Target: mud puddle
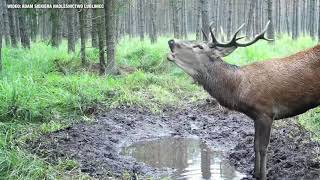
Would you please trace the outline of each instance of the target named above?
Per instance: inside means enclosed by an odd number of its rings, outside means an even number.
[[[179,179],[188,180],[207,180],[211,179],[218,180],[237,180],[246,176],[237,171],[230,165],[228,160],[224,157],[223,152],[217,151],[213,151],[203,142],[199,139],[195,138],[180,138],[166,137],[164,138],[136,143],[123,149],[121,154],[134,157],[138,161],[143,162],[150,166],[162,169],[163,168],[170,168],[174,169],[173,173],[170,175],[170,179],[179,180]]]
[[[133,177],[138,176],[140,180],[149,177],[160,179],[164,176],[171,176],[175,171],[171,168],[158,168],[138,160],[133,157],[121,155],[121,149],[139,142],[152,139],[160,139],[164,137],[186,138],[192,136],[199,137],[213,152],[224,152],[224,156],[219,159],[247,176],[243,179],[252,179],[253,166],[254,160],[253,145],[254,129],[252,120],[241,114],[224,109],[212,101],[195,104],[186,104],[184,108],[165,108],[161,114],[155,114],[144,108],[123,106],[98,115],[95,122],[77,124],[67,129],[45,135],[30,144],[30,151],[46,159],[50,162],[55,163],[62,159],[76,159],[80,164],[80,170],[98,179],[104,179],[111,176],[121,180],[124,173],[129,173]],[[268,179],[320,179],[320,144],[311,140],[311,134],[304,129],[293,119],[274,122],[268,153]],[[198,151],[201,160],[201,147]],[[210,166],[215,164],[212,161]]]

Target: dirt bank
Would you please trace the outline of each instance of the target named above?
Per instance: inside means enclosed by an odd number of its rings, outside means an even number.
[[[160,177],[161,175],[170,173],[171,169],[164,169],[160,170],[149,167],[142,163],[136,162],[135,159],[126,157],[119,155],[122,146],[127,146],[138,141],[149,139],[158,138],[162,136],[176,136],[180,137],[193,136],[197,136],[204,140],[208,145],[214,149],[224,151],[226,155],[239,171],[248,174],[250,180],[253,167],[253,122],[243,115],[238,113],[229,111],[222,108],[212,101],[195,105],[190,104],[183,108],[166,108],[161,115],[156,115],[147,110],[133,107],[123,107],[111,110],[98,116],[95,122],[88,124],[79,124],[64,130],[49,134],[37,140],[30,145],[33,152],[53,162],[60,158],[70,158],[75,159],[80,162],[82,171],[100,179],[109,176],[119,177],[125,172],[140,174],[144,176]],[[293,120],[275,122],[272,134],[271,143],[268,154],[269,179],[320,179],[320,174],[319,151],[320,144],[310,141],[310,134],[303,129]]]

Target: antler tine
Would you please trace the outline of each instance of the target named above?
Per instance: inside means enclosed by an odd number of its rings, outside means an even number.
[[[215,37],[212,29],[211,28],[210,26],[210,32],[212,40],[213,45],[214,44],[218,43],[217,39]]]
[[[242,43],[235,42],[237,47],[244,47],[249,46],[253,44],[259,40],[262,39],[268,41],[273,41],[273,39],[270,39],[265,36],[265,34],[267,31],[268,27],[270,23],[270,20],[269,20],[266,25],[263,31],[255,37],[252,41],[246,43],[240,44]]]
[[[237,46],[237,42],[235,42],[241,39],[245,38],[245,36],[237,37],[237,36],[244,26],[245,24],[244,22],[236,31],[232,37],[232,38],[229,42],[225,43],[221,43],[217,40],[215,36],[212,28],[213,24],[212,22],[209,27],[210,32],[213,45],[215,46],[222,47],[230,47]],[[202,28],[202,31],[206,39],[207,41],[208,39],[208,38],[206,34],[203,30]]]
[[[236,42],[237,41],[246,37],[247,36],[243,36],[236,38]]]
[[[239,38],[237,38],[237,36],[238,34],[245,25],[245,23],[243,23],[236,31],[233,36],[233,37],[229,43],[231,44],[232,43],[237,41],[238,40],[239,40]],[[245,38],[244,37],[240,37],[240,39],[241,39]]]
[[[201,30],[206,41],[209,41],[207,34],[205,33],[203,29],[201,29]]]
[[[245,38],[245,36],[237,37],[237,36],[244,26],[245,24],[244,22],[236,31],[232,37],[232,38],[229,42],[225,43],[218,43],[220,42],[216,41],[215,45],[221,47],[232,47],[237,46],[237,42],[235,42],[241,39]]]
[[[219,43],[215,37],[212,27],[213,26],[213,22],[212,22],[209,27],[210,32],[212,40],[213,45],[214,44]]]

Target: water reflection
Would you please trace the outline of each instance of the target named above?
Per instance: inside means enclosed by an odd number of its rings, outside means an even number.
[[[171,179],[210,179],[219,180],[240,179],[245,176],[236,171],[233,167],[229,165],[227,160],[223,157],[221,152],[211,151],[205,144],[200,141],[196,139],[176,138],[165,138],[161,139],[152,141],[138,143],[124,149],[122,154],[128,155],[134,157],[138,160],[157,168],[172,168],[176,169],[175,173],[171,175]]]

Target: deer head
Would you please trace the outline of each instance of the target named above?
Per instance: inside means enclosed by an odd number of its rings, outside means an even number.
[[[203,32],[204,36],[206,40],[205,42],[187,41],[178,40],[174,39],[169,41],[168,43],[172,53],[168,54],[168,60],[173,62],[181,68],[187,73],[192,76],[193,76],[203,69],[207,64],[218,60],[222,60],[222,58],[230,54],[239,47],[246,47],[251,45],[261,39],[269,41],[273,41],[265,37],[266,32],[270,21],[269,21],[262,32],[255,37],[252,41],[244,43],[240,43],[237,41],[245,37],[237,37],[237,36],[245,24],[241,25],[235,33],[230,41],[226,43],[220,43],[215,37],[210,25],[211,43],[205,33]]]

